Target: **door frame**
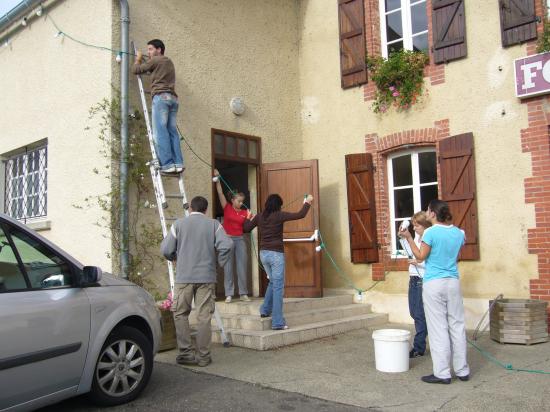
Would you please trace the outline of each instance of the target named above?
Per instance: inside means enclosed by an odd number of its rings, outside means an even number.
[[[262,210],[261,199],[261,189],[260,185],[261,179],[262,149],[262,142],[260,137],[215,128],[211,128],[211,156],[212,174],[216,160],[222,160],[254,166],[256,170],[256,190],[257,214]],[[226,154],[227,140],[224,138],[224,154],[216,154],[215,147],[215,135],[220,135],[237,139],[242,139],[256,142],[257,157],[255,159],[249,157],[245,158],[237,156],[231,156]],[[255,262],[258,269],[257,276],[257,280],[259,288],[259,296],[264,296],[264,289],[262,288],[263,276],[262,275],[263,271],[259,262]],[[259,257],[259,236],[257,236],[258,242],[255,242],[256,251],[252,251],[252,261]],[[216,188],[212,184],[212,202],[214,203],[217,196]],[[215,218],[213,205],[211,208],[211,217]],[[254,290],[254,278],[252,278],[252,284]],[[234,152],[238,153],[237,145]],[[252,262],[252,268],[256,265]],[[250,235],[252,240],[252,232]],[[252,276],[255,276],[253,271]]]

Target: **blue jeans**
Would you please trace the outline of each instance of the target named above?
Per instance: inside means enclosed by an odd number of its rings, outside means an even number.
[[[162,171],[174,167],[183,167],[183,158],[180,145],[180,137],[177,128],[176,119],[179,106],[177,97],[169,93],[161,93],[153,97],[152,104],[152,112],[153,134],[156,152],[159,163]]]
[[[280,328],[286,325],[286,321],[283,316],[283,302],[285,278],[285,258],[283,253],[279,252],[264,250],[260,250],[260,259],[265,270],[269,278],[269,282],[262,306],[260,308],[260,313],[267,316],[272,315],[272,329]]]
[[[416,332],[414,339],[413,350],[421,354],[424,354],[426,349],[426,338],[428,333],[422,298],[422,279],[417,276],[411,276],[409,282],[408,299],[410,316],[413,318],[415,326]]]

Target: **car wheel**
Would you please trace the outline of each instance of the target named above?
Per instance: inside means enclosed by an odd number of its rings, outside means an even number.
[[[112,332],[102,347],[94,372],[92,387],[89,396],[92,401],[100,405],[107,406],[119,405],[133,400],[138,396],[148,383],[153,367],[153,350],[151,344],[142,332],[132,327],[123,326]]]

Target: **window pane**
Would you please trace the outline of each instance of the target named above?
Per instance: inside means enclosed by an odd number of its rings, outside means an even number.
[[[403,43],[402,41],[398,41],[400,42],[393,43],[387,46],[388,48],[388,56],[395,52],[402,50],[403,50]]]
[[[257,149],[257,145],[256,141],[251,140],[248,142],[249,146],[249,157],[253,159],[257,159],[258,157]]]
[[[424,31],[428,29],[428,25],[426,9],[426,2],[416,4],[411,7],[411,12],[412,34]]]
[[[412,176],[411,155],[405,155],[392,159],[393,181],[393,187],[401,186],[412,185]]]
[[[420,188],[421,200],[421,207],[423,211],[427,210],[428,205],[430,201],[438,198],[438,186],[435,184],[428,186],[424,186]]]
[[[403,37],[402,22],[401,15],[401,11],[397,11],[399,12],[392,13],[386,16],[386,22],[387,42],[391,42],[391,41],[400,39]]]
[[[58,287],[69,286],[73,285],[73,277],[69,265],[56,255],[51,252],[36,240],[30,237],[23,232],[12,230],[11,232],[12,238],[24,265],[32,288],[46,289]]]
[[[428,35],[429,34],[426,33],[413,37],[413,50],[416,51],[422,51],[427,52],[428,50]]]
[[[387,12],[397,9],[401,7],[401,0],[385,0],[385,11]]]
[[[237,140],[238,144],[238,156],[241,157],[245,158],[248,157],[247,148],[247,141],[243,139],[239,139]]]
[[[425,152],[423,153],[419,153],[418,157],[419,161],[419,167],[420,183],[424,183],[437,182],[437,173],[436,156],[435,152]]]
[[[223,155],[224,153],[224,140],[223,136],[216,134],[214,137],[214,150],[216,154],[219,154]]]
[[[3,230],[0,227],[0,293],[8,291],[18,290],[27,288],[26,282],[16,259],[15,254],[12,248],[9,244],[6,236]]]
[[[226,141],[226,155],[231,156],[235,156],[236,152],[236,143],[235,138],[227,136],[225,137]]]
[[[409,189],[398,189],[394,191],[394,202],[395,218],[410,218],[414,214],[414,210],[413,189],[411,188]]]

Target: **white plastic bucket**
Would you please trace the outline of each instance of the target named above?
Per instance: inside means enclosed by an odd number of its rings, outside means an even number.
[[[404,372],[409,370],[409,345],[410,331],[397,329],[381,329],[373,332],[372,337],[374,341],[376,370],[383,372]]]

